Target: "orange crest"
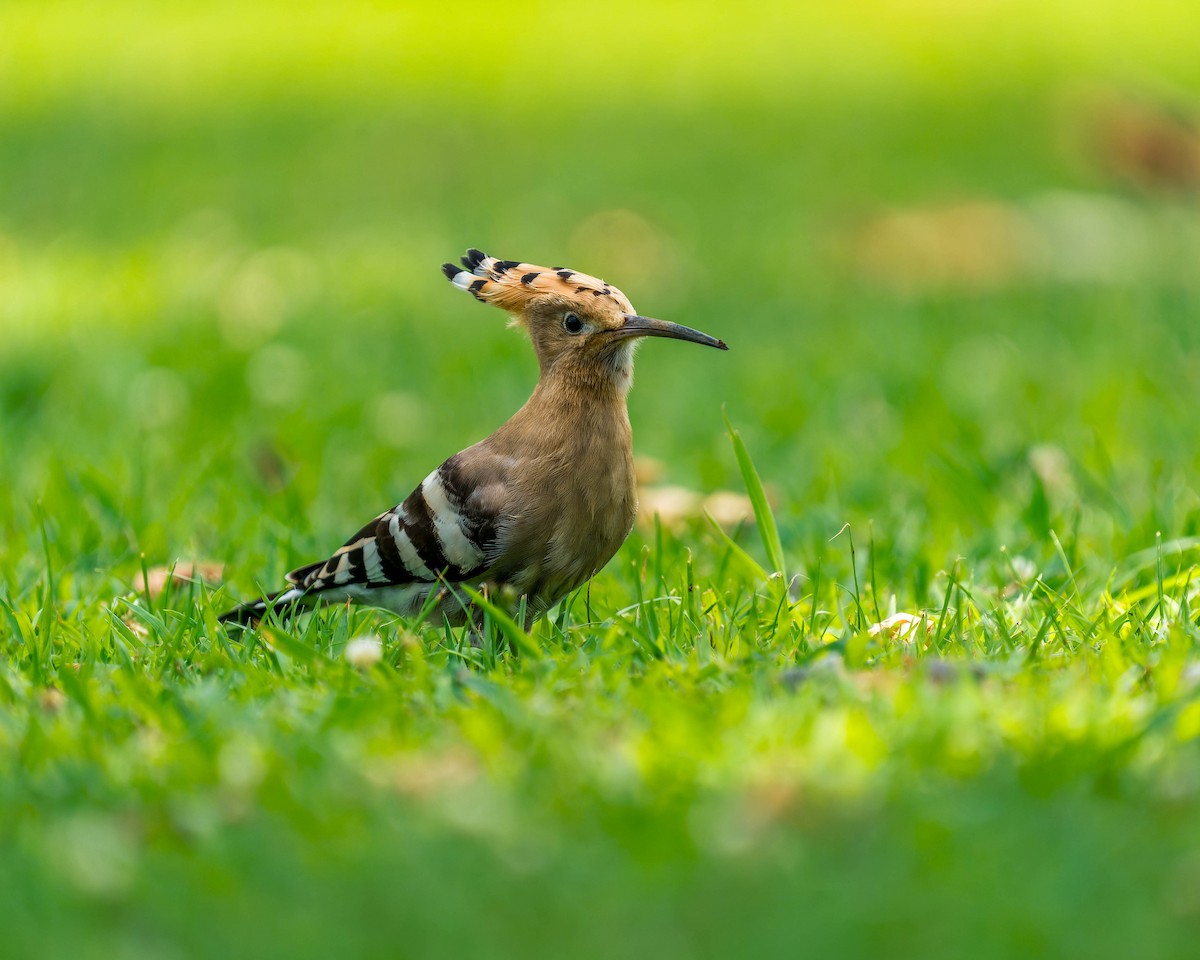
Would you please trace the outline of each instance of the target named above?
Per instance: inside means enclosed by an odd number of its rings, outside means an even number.
[[[511,260],[499,260],[476,249],[470,249],[462,260],[463,267],[450,263],[443,264],[442,271],[455,286],[470,293],[482,302],[493,304],[513,313],[519,313],[533,298],[556,295],[569,299],[577,299],[581,296],[609,297],[614,301],[622,313],[631,314],[637,313],[622,291],[598,278],[563,267],[549,268]]]

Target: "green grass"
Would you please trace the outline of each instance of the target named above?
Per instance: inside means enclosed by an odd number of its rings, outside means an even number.
[[[1189,957],[1200,932],[1200,623],[1198,619],[1200,339],[1196,196],[1121,181],[1087,131],[1115,97],[1193,103],[1200,86],[1189,3],[800,4],[749,12],[622,5],[608,18],[573,3],[506,12],[372,5],[8,3],[0,12],[0,889],[6,956],[586,956]],[[469,245],[536,262],[565,262],[616,281],[640,309],[726,338],[728,355],[657,341],[641,351],[631,406],[637,452],[666,463],[664,481],[700,490],[749,489],[758,518],[723,532],[703,518],[639,529],[605,571],[527,637],[500,623],[478,649],[455,632],[337,608],[236,644],[215,627],[214,614],[324,552],[409,490],[439,460],[492,430],[528,396],[536,369],[522,336],[446,284],[437,267]],[[226,562],[224,583],[146,595],[142,570],[207,559]],[[870,630],[896,611],[928,614],[911,639]],[[380,662],[355,668],[344,648],[364,634],[382,641]]]

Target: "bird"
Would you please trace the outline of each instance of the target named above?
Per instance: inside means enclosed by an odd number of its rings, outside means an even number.
[[[461,587],[465,585],[522,613],[527,625],[594,576],[615,554],[632,529],[637,510],[631,428],[625,400],[632,383],[635,348],[646,338],[670,338],[727,350],[726,342],[686,326],[640,315],[619,288],[576,270],[494,258],[472,247],[459,264],[445,263],[441,269],[452,285],[483,303],[502,308],[530,337],[539,367],[539,379],[528,401],[491,435],[445,460],[400,503],[372,519],[327,558],[288,572],[286,589],[238,605],[218,618],[224,623],[251,627],[273,612],[283,620],[317,604],[351,601],[389,610],[404,616],[433,615],[459,627],[479,614]]]

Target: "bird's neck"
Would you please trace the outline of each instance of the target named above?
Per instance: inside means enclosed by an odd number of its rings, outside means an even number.
[[[543,373],[531,397],[499,432],[505,439],[526,449],[540,449],[560,455],[576,447],[610,451],[631,450],[631,430],[625,402],[631,374],[590,365],[566,365],[557,363]]]
[[[591,357],[584,359],[573,356],[561,356],[551,365],[541,367],[537,390],[545,393],[561,402],[574,402],[576,398],[582,402],[624,407],[626,397],[632,384],[633,352],[632,345],[599,358]]]
[[[640,340],[628,339],[609,345],[601,351],[563,350],[560,344],[556,350],[535,339],[534,344],[539,366],[540,383],[566,389],[579,389],[584,395],[605,396],[615,392],[623,399],[632,385],[634,355]]]

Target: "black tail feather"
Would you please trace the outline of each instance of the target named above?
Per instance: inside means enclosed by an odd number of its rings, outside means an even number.
[[[218,623],[248,627],[256,625],[271,612],[283,617],[287,618],[306,607],[310,606],[312,601],[306,597],[305,593],[294,587],[276,592],[258,600],[242,603],[218,617]]]

